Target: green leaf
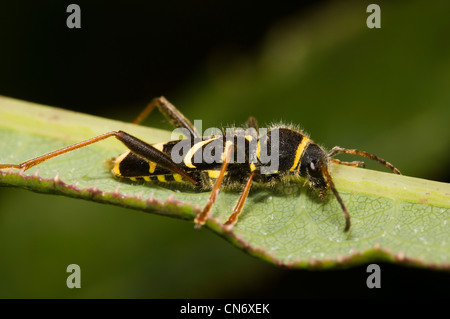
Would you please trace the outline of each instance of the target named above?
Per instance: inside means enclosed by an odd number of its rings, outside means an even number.
[[[345,222],[340,207],[331,193],[321,202],[315,193],[302,183],[283,183],[271,189],[261,187],[252,189],[239,220],[232,232],[226,232],[221,226],[231,212],[239,196],[239,192],[222,190],[212,211],[212,217],[205,226],[251,254],[279,265],[302,268],[314,268],[345,267],[371,261],[384,260],[425,267],[449,268],[450,252],[450,188],[448,184],[363,169],[334,165],[331,171],[338,189],[351,214],[352,226],[348,233],[343,232]],[[107,168],[107,160],[118,155],[127,149],[119,142],[112,138],[52,159],[25,172],[10,169],[0,171],[0,186],[22,187],[39,192],[63,195],[117,205],[192,221],[207,201],[209,193],[176,188],[167,188],[148,183],[144,184],[127,182],[114,178]],[[170,132],[158,130],[43,106],[7,98],[0,96],[0,164],[15,164],[82,140],[114,130],[123,130],[151,143],[170,140]]]

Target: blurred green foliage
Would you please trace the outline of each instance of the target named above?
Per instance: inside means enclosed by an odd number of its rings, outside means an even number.
[[[389,160],[407,175],[449,182],[450,136],[450,41],[450,3],[446,1],[422,1],[381,3],[382,28],[374,30],[366,28],[366,2],[334,2],[307,12],[293,13],[290,18],[273,26],[257,51],[243,53],[235,51],[217,52],[206,63],[206,72],[201,71],[173,96],[167,96],[190,120],[203,119],[203,128],[244,122],[252,114],[262,124],[280,120],[300,124],[315,141],[329,148],[335,145],[366,150]],[[359,273],[302,273],[289,282],[282,282],[287,272],[246,255],[207,230],[195,231],[190,223],[89,202],[43,195],[15,189],[2,189],[0,195],[0,298],[32,297],[83,298],[196,298],[270,296],[274,297],[329,296],[345,290],[347,296],[364,294],[365,271],[358,268]],[[66,266],[72,263],[80,264],[82,276],[82,289],[69,290],[66,286]],[[442,283],[442,277],[433,276],[423,280],[428,285]],[[420,275],[414,283],[420,286]],[[156,118],[151,124],[160,125]],[[443,292],[433,288],[434,293]]]

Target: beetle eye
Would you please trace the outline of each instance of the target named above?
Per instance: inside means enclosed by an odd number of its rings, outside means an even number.
[[[310,166],[311,170],[315,171],[316,169],[316,164],[315,166],[314,162],[310,162]]]

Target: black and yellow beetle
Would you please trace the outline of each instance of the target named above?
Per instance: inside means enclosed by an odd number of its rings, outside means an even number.
[[[203,225],[207,219],[221,186],[244,185],[239,199],[233,212],[225,223],[226,229],[230,230],[236,222],[245,202],[253,182],[260,183],[275,183],[286,177],[294,179],[306,179],[311,187],[317,191],[322,199],[330,188],[342,208],[346,220],[345,233],[350,229],[350,217],[348,211],[335,187],[329,172],[329,162],[352,166],[364,166],[363,161],[343,162],[331,157],[339,153],[355,154],[375,160],[390,169],[397,174],[401,174],[393,165],[378,157],[363,151],[334,147],[331,151],[327,152],[299,130],[291,127],[278,125],[265,130],[265,134],[261,134],[256,119],[250,116],[245,131],[238,129],[230,129],[218,135],[208,136],[200,136],[192,124],[169,102],[163,96],[154,99],[135,120],[135,124],[141,123],[156,106],[174,127],[186,130],[188,138],[152,145],[122,131],[113,131],[55,151],[18,164],[0,164],[0,169],[14,168],[26,170],[42,162],[57,156],[102,140],[114,136],[126,146],[129,150],[113,160],[112,172],[115,176],[133,180],[142,179],[146,181],[165,182],[182,182],[189,183],[202,190],[212,190],[204,209],[195,218],[196,227]],[[262,148],[266,150],[271,149],[271,158],[277,160],[276,168],[268,168],[261,152]],[[200,156],[207,148],[214,160]],[[179,160],[174,160],[174,154],[179,156]]]

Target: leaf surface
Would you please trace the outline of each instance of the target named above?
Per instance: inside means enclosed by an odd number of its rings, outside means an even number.
[[[448,269],[450,257],[450,188],[448,184],[364,169],[333,165],[331,171],[336,185],[351,215],[352,227],[348,233],[343,232],[345,222],[340,207],[331,193],[322,201],[303,183],[280,184],[273,188],[256,188],[251,191],[238,222],[232,232],[225,232],[221,225],[231,213],[240,193],[235,191],[222,191],[213,207],[212,217],[205,226],[251,254],[279,265],[302,268],[318,268],[345,267],[366,262],[384,260],[419,266]],[[63,195],[117,205],[192,221],[207,201],[209,193],[179,188],[169,188],[147,183],[134,183],[116,179],[108,170],[107,160],[118,155],[127,149],[118,141],[112,138],[52,159],[25,172],[17,170],[0,170],[0,186],[22,187],[38,192]],[[170,132],[120,122],[16,100],[0,96],[0,163],[16,164],[65,146],[114,130],[123,130],[150,143],[155,143],[170,140]]]

